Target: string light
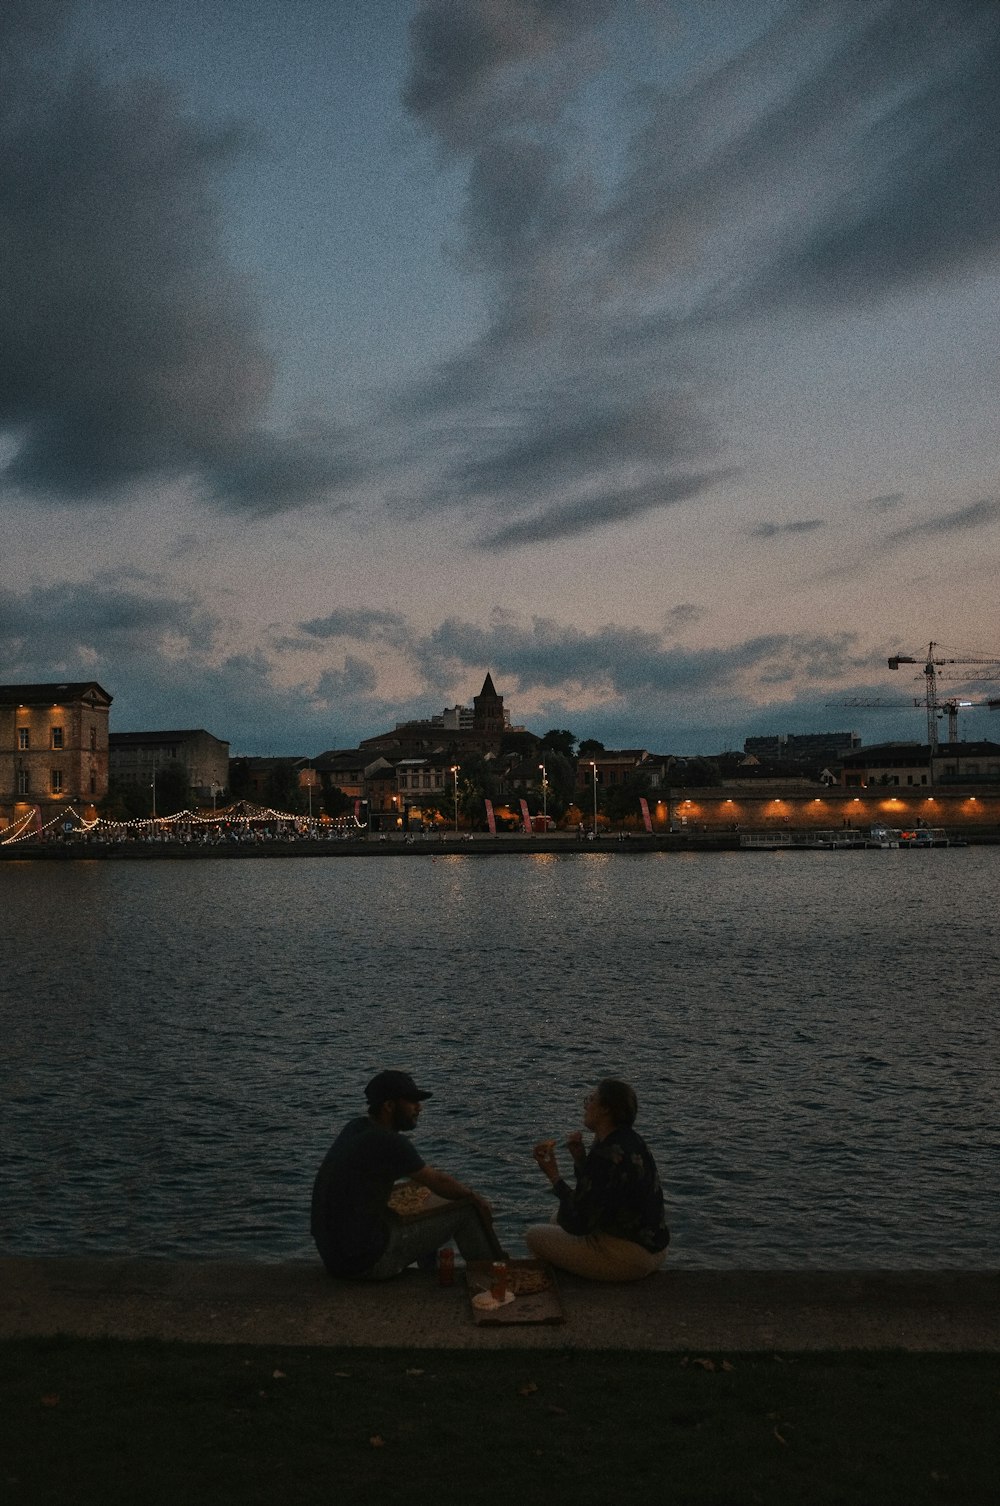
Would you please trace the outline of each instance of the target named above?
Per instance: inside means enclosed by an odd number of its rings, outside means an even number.
[[[111,835],[145,830],[151,833],[167,831],[181,823],[201,827],[228,828],[265,823],[285,823],[294,826],[300,834],[307,831],[314,835],[333,829],[339,833],[364,830],[364,824],[356,817],[309,817],[268,807],[260,807],[241,802],[239,806],[211,814],[205,814],[187,809],[164,817],[139,817],[123,820],[98,817],[89,821],[71,805],[39,829],[29,829],[36,816],[36,810],[29,811],[21,818],[18,831],[13,835],[0,835],[0,845],[9,845],[38,836],[71,817],[79,824],[73,830],[87,834]]]

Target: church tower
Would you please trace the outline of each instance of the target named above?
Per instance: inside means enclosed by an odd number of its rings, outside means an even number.
[[[488,671],[481,691],[474,699],[474,709],[473,726],[475,732],[482,738],[499,743],[505,732],[505,720],[502,696],[497,694],[490,674]]]

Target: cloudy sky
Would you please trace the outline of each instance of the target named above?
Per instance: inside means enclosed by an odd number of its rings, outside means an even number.
[[[95,677],[114,695],[113,728],[204,726],[244,753],[317,753],[473,696],[489,668],[516,721],[659,751],[713,752],[758,733],[856,728],[867,741],[924,735],[920,673],[887,671],[890,653],[1000,656],[997,613],[1000,198],[1000,5],[986,0],[191,0],[8,0],[0,9],[0,507],[0,681]],[[1000,715],[964,711],[964,735],[1000,737]],[[840,709],[857,697],[894,705]],[[987,681],[949,684],[985,696]]]

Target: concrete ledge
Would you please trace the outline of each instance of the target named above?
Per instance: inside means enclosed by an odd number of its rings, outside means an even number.
[[[177,1262],[142,1259],[13,1258],[0,1259],[0,1339],[65,1334],[82,1337],[149,1338],[190,1342],[361,1347],[700,1350],[727,1351],[885,1349],[1000,1352],[1000,1272],[818,1272],[669,1270],[630,1286],[603,1286],[560,1274],[557,1281],[568,1321],[557,1327],[476,1328],[472,1323],[461,1266],[453,1289],[439,1288],[434,1278],[411,1270],[393,1282],[375,1286],[333,1281],[314,1263]]]

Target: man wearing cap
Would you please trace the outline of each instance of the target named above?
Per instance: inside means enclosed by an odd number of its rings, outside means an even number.
[[[310,1228],[322,1260],[331,1275],[376,1280],[389,1278],[453,1240],[466,1261],[506,1258],[493,1232],[491,1207],[481,1197],[446,1173],[426,1164],[405,1134],[416,1127],[423,1101],[433,1095],[418,1088],[410,1074],[397,1070],[380,1071],[364,1089],[369,1111],[347,1123],[326,1155],[314,1182]],[[387,1205],[395,1182],[406,1177],[449,1201],[412,1219],[403,1219]]]

